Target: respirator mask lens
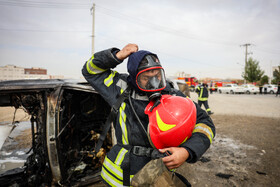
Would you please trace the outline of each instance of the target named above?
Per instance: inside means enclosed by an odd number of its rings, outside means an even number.
[[[140,71],[137,77],[137,83],[139,88],[144,91],[151,91],[149,92],[155,91],[159,91],[165,88],[166,86],[166,81],[164,71],[162,68],[158,68],[158,67],[156,68],[151,68]]]

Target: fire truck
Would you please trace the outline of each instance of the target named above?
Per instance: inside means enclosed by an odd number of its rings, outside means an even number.
[[[186,82],[190,89],[190,91],[194,91],[196,86],[198,85],[198,81],[196,77],[179,77],[176,79],[180,80],[184,80]]]

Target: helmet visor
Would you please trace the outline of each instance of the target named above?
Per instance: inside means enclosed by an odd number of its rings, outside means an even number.
[[[152,68],[144,69],[137,74],[137,84],[138,86],[142,91],[151,92],[163,90],[166,86],[166,81],[164,71],[161,67],[154,67]]]

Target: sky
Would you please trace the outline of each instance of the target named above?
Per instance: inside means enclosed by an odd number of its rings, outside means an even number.
[[[168,76],[175,76],[179,73],[183,72],[199,79],[207,77],[224,79],[233,78],[238,78],[242,79],[241,75],[244,69],[245,59],[245,44],[249,44],[248,49],[248,56],[259,62],[260,68],[264,70],[266,75],[271,76],[272,72],[272,67],[280,65],[280,0],[164,0],[143,0],[139,1],[123,0],[11,0],[0,0],[0,67],[9,64],[27,68],[34,67],[46,68],[49,75],[63,75],[67,78],[82,78],[81,69],[83,65],[92,55],[92,36],[94,36],[94,51],[96,52],[113,47],[121,49],[128,43],[134,43],[138,45],[140,50],[148,50],[157,54]],[[92,24],[93,16],[90,10],[94,2],[95,6],[94,16],[95,24],[94,35],[92,35]],[[126,60],[115,69],[120,72],[126,72]]]

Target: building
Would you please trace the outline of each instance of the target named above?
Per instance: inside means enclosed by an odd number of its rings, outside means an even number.
[[[30,68],[26,68],[20,67],[13,65],[7,65],[5,66],[0,66],[0,81],[12,80],[27,79],[50,79],[59,77],[59,78],[63,79],[63,76],[61,75],[53,76],[47,75],[47,69],[39,68],[33,68],[35,67]]]
[[[24,71],[25,74],[30,74],[43,75],[47,75],[47,70],[45,69],[40,68],[36,68],[32,67],[33,68],[25,68]]]
[[[25,78],[24,69],[23,67],[19,67],[12,65],[8,65],[0,67],[0,80],[10,80],[23,79]]]

